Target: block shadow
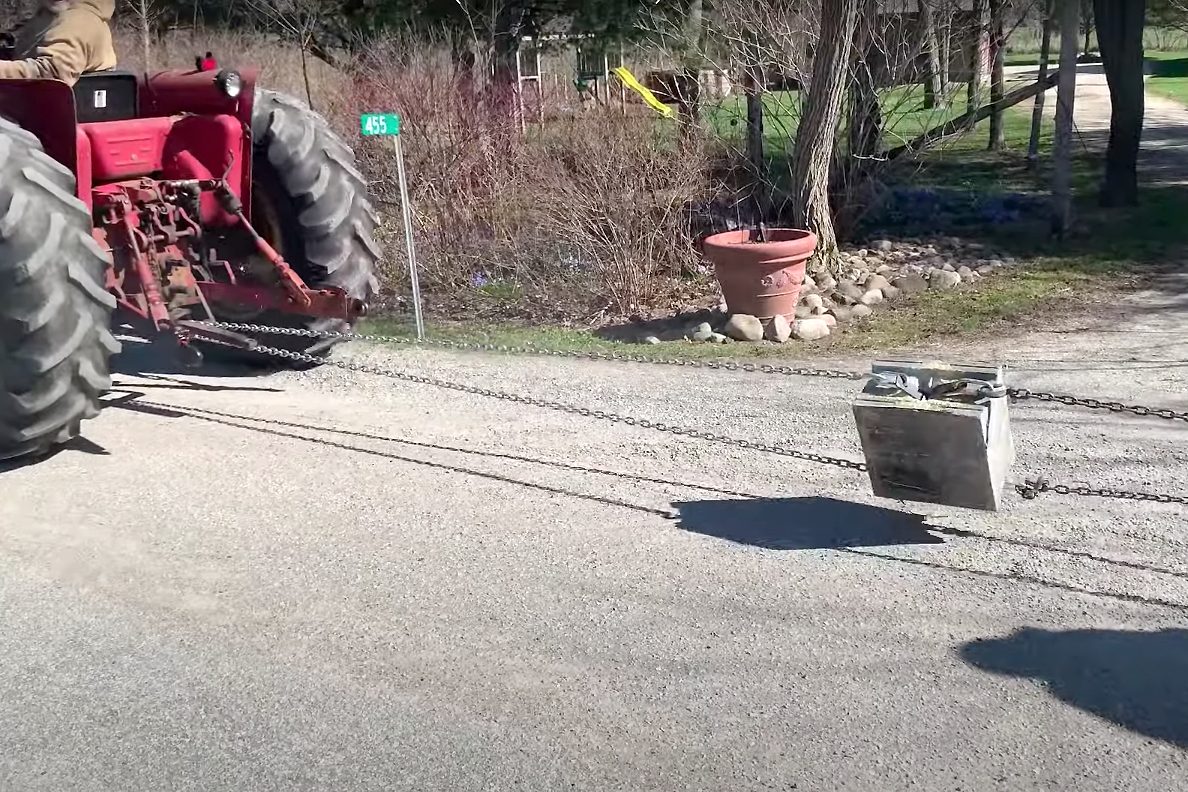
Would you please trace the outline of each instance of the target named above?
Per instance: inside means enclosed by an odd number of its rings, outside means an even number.
[[[679,514],[679,527],[687,531],[765,549],[792,550],[826,549],[932,544],[944,543],[944,539],[932,533],[923,516],[870,505],[814,496],[795,498],[758,498],[742,500],[708,500],[673,503]]]

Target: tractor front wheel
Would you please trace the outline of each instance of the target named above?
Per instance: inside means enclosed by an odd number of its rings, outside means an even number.
[[[75,179],[71,172],[45,154],[36,137],[0,117],[0,461],[43,454],[79,435],[81,422],[98,414],[101,396],[110,388],[110,357],[121,348],[109,328],[115,300],[104,288],[109,259],[92,237],[89,210],[75,197]]]
[[[373,237],[378,218],[369,199],[367,182],[357,168],[351,148],[329,128],[328,122],[298,101],[282,94],[261,89],[256,93],[253,116],[253,224],[281,253],[286,260],[311,288],[341,288],[351,297],[368,304],[379,289],[375,274],[380,253]],[[265,344],[315,356],[325,355],[338,339],[272,335],[259,338]],[[346,321],[331,319],[311,319],[293,315],[271,314],[260,317],[256,322],[319,331],[343,331],[351,329]]]

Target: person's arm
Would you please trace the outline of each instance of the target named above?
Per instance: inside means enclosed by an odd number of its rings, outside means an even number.
[[[92,29],[98,21],[88,16],[65,14],[44,35],[43,40],[31,57],[21,60],[4,62],[0,60],[0,79],[54,79],[74,86],[90,61],[90,51],[98,31]]]

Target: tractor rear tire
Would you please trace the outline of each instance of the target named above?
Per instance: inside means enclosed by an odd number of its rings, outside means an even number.
[[[353,152],[320,116],[293,98],[258,88],[253,111],[253,204],[265,199],[279,224],[280,250],[290,265],[311,288],[338,287],[355,299],[368,304],[379,290],[375,272],[381,253],[373,238],[378,219],[369,197],[367,180],[357,169]],[[341,339],[271,335],[258,338],[263,344],[322,357]],[[272,313],[258,321],[262,323],[320,331],[346,332],[352,328],[345,320],[319,319]]]
[[[117,302],[104,287],[110,259],[93,238],[89,211],[75,195],[75,178],[70,171],[45,154],[37,139],[21,128],[0,117],[0,460],[40,456],[79,435],[82,421],[99,414],[101,396],[110,389],[110,358],[121,349],[111,330],[111,316]]]

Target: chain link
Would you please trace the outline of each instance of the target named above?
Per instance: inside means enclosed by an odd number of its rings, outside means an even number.
[[[548,349],[534,347],[437,339],[418,341],[409,337],[334,331],[319,331],[230,322],[201,322],[197,324],[238,332],[316,338],[325,338],[411,345],[421,345],[465,351],[475,351],[642,364],[650,364],[698,369],[858,381],[869,379],[872,374],[843,370],[723,361],[649,357],[612,352],[598,352]],[[1151,417],[1188,422],[1188,412],[1179,412],[1166,408],[1126,405],[1120,402],[1078,397],[1011,387],[1006,394],[1017,401],[1033,400],[1119,413],[1126,412],[1142,417]]]
[[[610,352],[595,352],[575,350],[561,350],[487,343],[429,339],[419,342],[407,337],[332,331],[314,331],[301,328],[288,328],[225,322],[199,322],[203,325],[237,332],[318,338],[333,338],[371,342],[429,346],[466,351],[476,351],[604,361],[662,365],[689,368],[771,374],[790,376],[826,378],[857,381],[866,379],[871,375],[852,371],[708,360],[704,361],[676,358],[659,358]]]
[[[1077,406],[1095,410],[1108,410],[1115,413],[1127,412],[1142,417],[1153,417],[1188,422],[1188,412],[1179,412],[1164,408],[1154,408],[1143,406],[1128,405],[1115,401],[1105,401],[1093,398],[1084,398],[1018,388],[1010,388],[1007,392],[1010,397],[1017,400],[1032,400],[1062,404],[1066,406]]]
[[[367,364],[327,359],[293,351],[258,345],[253,351],[279,358],[318,365],[330,365],[341,369],[376,375],[413,383],[420,384],[586,417],[742,448],[770,453],[803,461],[819,463],[857,471],[867,471],[865,463],[813,453],[798,451],[770,444],[733,438],[715,433],[675,426],[661,422],[633,418],[601,410],[597,410],[480,387],[462,384],[383,368]]]
[[[329,359],[259,344],[253,350],[258,353],[309,364],[323,365],[515,403],[657,431],[862,472],[869,470],[865,463],[825,455],[799,451],[765,443],[738,439],[723,435],[526,396],[387,369],[368,364]],[[791,367],[673,359],[657,359],[610,353],[598,353],[449,341],[431,341],[431,345],[447,348],[667,365],[855,380],[866,379],[871,375],[825,369],[804,369]],[[1046,478],[1036,477],[1014,487],[1021,496],[1030,500],[1047,493],[1166,503],[1188,504],[1188,497],[1050,483]],[[206,325],[234,331],[290,336],[401,343],[415,343],[410,339],[402,337],[275,327],[240,323],[206,322]],[[1188,420],[1184,414],[1166,410],[1158,410],[1020,389],[1009,389],[1006,394],[1017,399],[1034,399],[1090,408]]]
[[[1026,499],[1033,500],[1041,494],[1051,492],[1062,495],[1072,495],[1164,503],[1188,504],[1188,497],[1163,494],[1140,492],[1081,486],[1073,486],[1050,483],[1046,478],[1039,477],[1032,479],[1027,479],[1024,484],[1016,485],[1015,489]]]

